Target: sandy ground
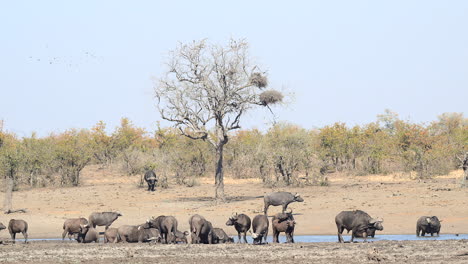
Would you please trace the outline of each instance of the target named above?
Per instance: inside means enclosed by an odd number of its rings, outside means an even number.
[[[366,177],[353,177],[341,175],[329,175],[330,186],[326,187],[317,186],[301,188],[264,188],[259,180],[249,180],[227,179],[225,188],[228,199],[228,203],[216,205],[212,198],[214,191],[212,179],[202,179],[200,185],[191,188],[172,185],[170,189],[158,190],[152,193],[136,187],[140,177],[123,176],[108,170],[100,170],[96,167],[89,167],[84,170],[82,178],[82,186],[66,188],[47,188],[23,190],[14,193],[13,202],[14,208],[26,208],[29,212],[8,215],[0,214],[0,221],[6,225],[10,218],[23,219],[29,223],[29,238],[57,238],[61,236],[64,219],[82,216],[87,218],[91,212],[118,210],[124,214],[112,226],[144,223],[149,216],[172,215],[179,219],[179,230],[188,230],[188,218],[195,213],[203,215],[217,227],[221,227],[230,234],[235,234],[234,228],[225,226],[228,217],[235,212],[248,214],[252,218],[263,211],[263,194],[275,191],[287,191],[300,193],[306,202],[291,204],[297,223],[295,235],[309,235],[336,234],[334,218],[340,211],[359,209],[366,211],[372,216],[384,218],[384,230],[380,234],[414,234],[416,221],[421,215],[436,215],[443,220],[441,233],[468,233],[468,188],[462,189],[457,187],[462,171],[456,171],[448,175],[425,181],[410,180],[407,175],[374,176]],[[269,215],[281,211],[280,207],[270,207]],[[0,239],[9,237],[8,232],[4,229],[0,234]]]
[[[370,243],[341,244],[337,243],[309,243],[254,245],[236,244],[206,245],[118,244],[84,244],[55,242],[53,243],[35,242],[28,244],[19,243],[15,245],[0,245],[0,263],[154,263],[201,263],[205,264],[216,263],[321,263],[426,263],[468,263],[468,240],[449,240],[447,241],[381,241]]]

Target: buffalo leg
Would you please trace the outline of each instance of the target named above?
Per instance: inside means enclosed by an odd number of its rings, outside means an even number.
[[[24,243],[27,243],[28,237],[28,235],[26,231],[23,231],[22,233],[25,239]]]
[[[295,243],[294,238],[294,232],[293,230],[290,234],[291,239],[291,243]]]
[[[267,213],[269,206],[268,204],[265,204],[264,209],[264,214],[267,215]]]
[[[279,243],[278,239],[279,233],[278,231],[274,230],[273,231],[273,243]]]
[[[246,238],[247,232],[244,232],[243,238],[245,243],[248,243]]]
[[[267,243],[268,231],[268,229],[265,233],[263,239],[264,237],[264,243]],[[261,239],[260,242],[261,244]]]
[[[343,237],[342,236],[342,232],[344,231],[344,227],[338,227],[338,242],[343,243],[344,241]]]
[[[363,232],[364,243],[365,242],[367,242],[367,232]]]
[[[241,232],[238,232],[238,243],[242,243],[241,236]]]
[[[16,233],[12,233],[10,232],[11,237],[13,241],[13,243],[15,243],[16,235]]]
[[[282,213],[284,213],[286,211],[288,204],[284,204],[282,207]]]
[[[68,231],[67,227],[62,234],[62,241],[64,241],[64,239],[68,232]],[[70,239],[70,236],[69,237]]]
[[[421,236],[425,236],[425,231],[423,229],[421,232]]]

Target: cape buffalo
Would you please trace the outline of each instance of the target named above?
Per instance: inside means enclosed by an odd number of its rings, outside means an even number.
[[[147,224],[151,227],[158,229],[160,231],[162,238],[165,243],[175,243],[176,237],[175,233],[177,232],[178,223],[174,216],[165,216],[161,215],[156,218],[152,217],[154,218],[147,220]]]
[[[156,241],[154,242],[160,241],[161,237],[159,231],[155,228],[149,228],[146,222],[145,224],[141,225],[123,225],[117,229],[117,241],[114,241],[114,243],[122,241],[123,242],[135,243],[136,242],[140,243],[145,242]]]
[[[76,235],[79,233],[80,229],[80,225],[84,225],[88,224],[88,221],[84,218],[80,217],[82,218],[78,218],[68,219],[64,221],[63,228],[62,239],[63,241],[68,232],[68,236],[70,240],[72,239],[71,237],[72,235]]]
[[[271,193],[264,196],[264,214],[267,215],[267,212],[270,205],[275,206],[283,205],[282,206],[282,212],[284,213],[286,210],[288,205],[293,202],[302,202],[304,201],[302,197],[301,198],[299,194],[294,194],[287,192],[273,192],[275,193]]]
[[[219,228],[213,228],[213,233],[212,242],[213,244],[228,243],[233,243],[234,241],[234,239],[228,236],[223,229]]]
[[[285,213],[279,213],[274,216],[272,220],[273,239],[273,243],[279,243],[279,236],[280,232],[285,232],[287,240],[287,243],[294,243],[294,233],[295,225],[296,223],[292,214],[292,211]]]
[[[416,233],[417,236],[425,236],[426,232],[431,234],[432,237],[435,232],[439,237],[439,234],[441,226],[440,222],[442,221],[437,218],[437,216],[421,216],[418,220],[417,222]]]
[[[93,227],[94,228],[96,228],[96,226],[105,226],[105,230],[107,230],[112,223],[120,216],[122,216],[123,215],[119,212],[93,212],[89,217],[89,225]]]
[[[177,230],[175,234],[175,243],[181,243],[185,244],[189,243],[187,241],[187,237],[190,233],[188,231],[182,232]]]
[[[148,185],[148,191],[155,191],[154,189],[156,184],[158,180],[156,175],[154,171],[153,170],[149,170],[145,172],[144,178]]]
[[[84,225],[80,225],[80,231],[78,235],[77,241],[80,243],[89,243],[93,242],[98,243],[99,241],[99,234],[96,229],[91,226],[88,224]]]
[[[268,219],[266,215],[258,215],[256,216],[255,216],[252,222],[252,226],[253,232],[251,235],[253,239],[253,244],[261,244],[263,238],[265,243],[267,242],[268,231],[269,227],[269,223]]]
[[[375,219],[371,217],[365,212],[360,210],[354,211],[343,211],[338,214],[335,218],[336,225],[338,230],[338,239],[340,243],[344,242],[342,235],[345,228],[348,232],[352,229],[352,236],[350,242],[354,242],[353,241],[355,237],[363,237],[365,242],[368,235],[375,233],[375,230],[383,230],[382,220]]]
[[[26,221],[19,219],[11,219],[9,222],[8,229],[11,237],[13,241],[14,244],[15,242],[16,234],[18,233],[22,233],[25,239],[25,241],[23,242],[27,243],[28,236],[27,232],[28,230],[28,225]]]
[[[212,244],[213,232],[213,228],[211,222],[207,221],[203,216],[196,214],[192,216],[191,216],[189,220],[189,223],[191,235],[191,243],[193,244],[197,244],[201,243],[206,244]]]
[[[117,242],[118,234],[118,229],[116,228],[108,228],[104,233],[104,243],[113,243]]]
[[[248,243],[246,237],[247,233],[249,230],[251,226],[251,220],[247,215],[243,214],[238,214],[236,213],[231,216],[226,223],[227,226],[234,226],[237,232],[238,232],[238,236],[239,240],[238,243],[241,243],[241,233],[243,233],[243,239],[245,243]]]

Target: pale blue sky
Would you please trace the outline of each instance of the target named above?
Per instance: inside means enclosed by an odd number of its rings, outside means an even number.
[[[200,1],[0,1],[0,119],[5,119],[5,129],[26,137],[34,130],[42,136],[72,128],[90,128],[100,120],[106,122],[111,131],[117,126],[121,117],[128,117],[138,126],[153,130],[159,117],[154,105],[152,76],[158,77],[164,70],[163,57],[179,43],[206,38],[215,43],[225,43],[230,37],[247,39],[251,45],[251,53],[258,63],[269,71],[271,88],[284,89],[295,94],[286,107],[275,109],[278,120],[284,120],[308,128],[319,127],[339,121],[352,125],[371,122],[387,108],[399,113],[402,118],[417,122],[431,121],[444,112],[466,112],[468,106],[468,1]],[[264,110],[249,113],[243,124],[245,128],[257,127],[263,129],[268,127],[273,117]]]

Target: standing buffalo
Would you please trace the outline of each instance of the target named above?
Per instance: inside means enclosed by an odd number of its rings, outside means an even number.
[[[264,214],[267,215],[267,212],[270,205],[275,206],[276,206],[282,205],[282,212],[284,213],[286,210],[288,205],[293,202],[302,202],[304,201],[302,197],[301,198],[299,194],[294,194],[287,192],[275,192],[264,196]]]
[[[84,218],[80,217],[82,218],[78,218],[68,219],[64,221],[63,228],[62,239],[63,241],[67,233],[70,240],[72,235],[77,235],[80,231],[80,225],[87,225],[88,223],[88,221]]]
[[[192,216],[191,216],[189,220],[189,223],[191,235],[191,243],[193,244],[197,244],[201,243],[206,244],[212,244],[213,234],[213,228],[211,222],[207,221],[203,216],[196,214]]]
[[[80,225],[80,229],[77,240],[78,240],[79,243],[89,243],[93,242],[98,243],[99,241],[99,234],[96,229],[91,226],[88,224],[84,225]]]
[[[11,219],[9,222],[8,229],[11,237],[13,241],[14,244],[15,242],[16,234],[18,233],[22,233],[25,239],[25,241],[23,242],[27,243],[28,235],[27,233],[28,229],[28,225],[26,221],[18,219]]]
[[[234,239],[228,236],[223,229],[219,228],[213,228],[213,235],[212,242],[213,244],[228,243],[233,243],[234,241]]]
[[[262,243],[262,239],[264,239],[265,243],[267,242],[268,231],[269,227],[269,223],[268,219],[266,215],[259,215],[255,216],[252,222],[252,226],[253,232],[251,235],[253,239],[253,243],[256,244],[260,244]]]
[[[247,215],[243,214],[238,214],[236,213],[230,217],[226,223],[227,226],[234,226],[236,230],[238,233],[238,237],[239,239],[238,243],[241,243],[241,233],[243,233],[243,239],[245,243],[248,243],[246,237],[247,233],[249,230],[251,226],[251,220]]]
[[[117,242],[118,234],[118,229],[116,228],[108,228],[104,233],[104,243],[113,243]]]
[[[292,214],[292,211],[285,213],[279,213],[274,216],[272,220],[273,239],[273,243],[279,243],[279,236],[280,232],[285,232],[287,240],[287,243],[294,243],[294,231],[296,223]]]
[[[344,242],[342,235],[345,228],[348,232],[352,229],[352,236],[350,242],[354,242],[353,241],[355,237],[363,237],[365,242],[368,234],[375,234],[375,230],[383,230],[382,220],[371,218],[366,212],[359,210],[354,211],[343,211],[338,214],[335,218],[336,225],[338,230],[338,239],[340,243]]]
[[[156,175],[154,171],[153,170],[149,170],[145,172],[144,178],[148,185],[148,191],[152,191],[152,192],[156,191],[154,189],[156,184],[158,180]]]
[[[158,229],[161,234],[162,240],[166,243],[175,243],[176,241],[176,234],[178,226],[178,223],[174,216],[163,216],[163,215],[156,218],[149,219],[147,222],[151,228],[152,227]]]
[[[119,212],[93,212],[89,217],[89,225],[93,227],[94,228],[96,228],[96,226],[105,226],[105,230],[107,230],[112,223],[120,216],[122,216],[123,215]]]
[[[441,226],[440,222],[442,221],[437,218],[437,216],[421,216],[418,220],[417,222],[416,233],[417,236],[425,236],[426,232],[431,234],[432,237],[435,232],[439,237],[439,234]]]

